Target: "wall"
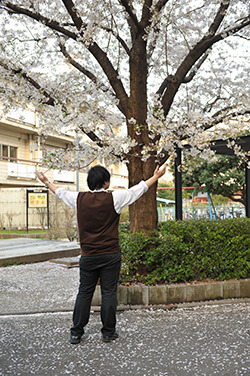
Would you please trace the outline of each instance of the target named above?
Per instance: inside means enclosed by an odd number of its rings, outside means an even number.
[[[0,188],[0,227],[2,221],[5,228],[9,228],[8,218],[12,216],[12,227],[17,228],[26,228],[26,188]],[[50,202],[50,224],[52,224],[56,217],[60,218],[60,215],[65,216],[65,212],[66,208],[59,204],[60,200],[56,199],[53,193],[49,192]],[[34,208],[29,208],[29,227],[42,227],[40,222],[42,214],[38,215],[38,210]],[[55,184],[71,191],[75,191],[76,187],[75,182],[71,184],[55,181],[54,180],[54,170],[46,172],[46,176]],[[119,187],[123,188],[127,187],[127,177],[123,177],[115,176],[111,178],[111,189]],[[87,176],[87,172],[79,172],[79,182],[80,190],[83,191],[88,190],[86,180]],[[26,187],[29,189],[38,189],[44,188],[41,183],[40,186]],[[44,223],[47,225],[47,216]]]
[[[25,229],[26,227],[26,188],[0,188],[0,226],[3,226],[7,229],[9,229],[9,218],[12,218],[12,228]],[[47,208],[28,208],[28,218],[29,228],[42,228],[42,225],[46,227],[47,225]],[[62,205],[59,200],[55,197],[53,193],[49,192],[49,198],[50,226],[54,223],[56,219],[60,221],[65,215]]]

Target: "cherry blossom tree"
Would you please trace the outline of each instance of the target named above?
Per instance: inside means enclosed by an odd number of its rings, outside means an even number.
[[[77,0],[0,0],[0,66],[1,80],[0,100],[5,106],[5,111],[17,104],[33,103],[42,118],[40,132],[45,137],[50,131],[65,132],[78,130],[77,155],[71,162],[71,168],[81,163],[87,164],[96,159],[111,163],[119,160],[127,163],[130,187],[153,174],[156,163],[164,163],[185,142],[192,146],[189,152],[194,156],[203,149],[203,157],[213,158],[207,144],[214,136],[215,126],[223,121],[227,126],[216,131],[219,138],[236,137],[245,127],[246,117],[249,113],[249,28],[250,20],[248,0],[87,0],[83,1]],[[157,223],[156,186],[130,207],[131,230],[154,229]],[[66,161],[62,152],[58,151],[56,156],[47,156],[47,163],[59,164]]]

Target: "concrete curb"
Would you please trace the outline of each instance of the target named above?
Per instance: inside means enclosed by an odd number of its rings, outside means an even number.
[[[118,286],[118,306],[154,306],[193,302],[208,301],[241,298],[250,298],[250,279],[243,279],[241,280],[232,280],[226,281],[199,283],[179,284],[148,286],[144,285],[126,286]],[[92,302],[92,306],[101,306],[101,292],[99,284],[96,288]]]
[[[33,263],[45,261],[52,259],[60,259],[64,257],[74,257],[79,256],[80,252],[80,247],[78,243],[74,242],[61,241],[44,239],[28,238],[20,238],[4,239],[0,240],[0,266],[6,264],[10,265],[14,263],[18,264],[25,263]]]
[[[189,309],[193,309],[197,307],[210,306],[216,305],[217,306],[237,304],[250,304],[250,298],[244,298],[240,299],[236,299],[216,300],[206,301],[192,302],[173,304],[163,305],[165,304],[157,305],[119,305],[117,308],[117,313],[132,310],[155,310],[159,309],[166,310]],[[32,311],[14,312],[16,311],[10,312],[4,312],[0,313],[0,317],[11,316],[24,316],[33,315],[61,313],[73,313],[73,307],[68,309],[52,309]],[[91,313],[100,312],[101,308],[100,306],[91,306]]]
[[[47,239],[47,234],[45,233],[32,233],[20,234],[16,234],[0,233],[0,240],[5,239],[25,238],[30,238]]]
[[[26,254],[26,255],[3,257],[0,256],[0,266],[3,266],[5,263],[11,265],[11,264],[34,263],[46,261],[53,259],[66,257],[70,257],[79,256],[79,246],[78,248],[64,249],[66,250],[47,251],[43,253]]]

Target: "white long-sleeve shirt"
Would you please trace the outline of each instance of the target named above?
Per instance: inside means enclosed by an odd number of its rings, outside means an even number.
[[[116,190],[112,192],[113,200],[114,204],[114,208],[118,215],[120,214],[123,208],[130,205],[142,196],[148,189],[148,187],[144,181],[141,181],[140,183],[128,189],[120,190]],[[73,192],[66,190],[63,188],[57,188],[55,192],[56,196],[66,204],[73,209],[77,209],[77,197],[80,192]],[[99,190],[89,191],[91,192],[102,192],[106,190],[101,189]]]

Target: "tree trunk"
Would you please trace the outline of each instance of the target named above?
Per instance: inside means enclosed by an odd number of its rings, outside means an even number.
[[[146,42],[143,37],[144,32],[143,30],[136,35],[130,55],[130,96],[128,100],[127,115],[127,123],[128,135],[133,139],[137,141],[137,146],[135,146],[128,157],[129,161],[128,169],[129,177],[129,187],[139,183],[142,180],[146,180],[152,176],[155,169],[155,152],[151,151],[147,161],[142,161],[143,154],[142,152],[144,147],[150,146],[152,141],[149,137],[147,122],[147,63]],[[157,223],[156,189],[157,183],[137,201],[129,208],[130,227],[132,232],[136,232],[143,231],[148,233],[156,228]],[[128,121],[132,118],[136,120],[136,126]]]
[[[156,199],[156,194],[157,184],[154,184],[142,197],[129,207],[129,212],[130,226],[131,232],[138,232],[142,231],[148,233],[156,228],[158,219]],[[142,180],[146,180],[153,175],[155,167],[155,162],[154,158],[150,158],[147,162],[143,162],[138,158],[133,158],[130,163],[128,168],[129,174],[129,187],[139,183]]]

